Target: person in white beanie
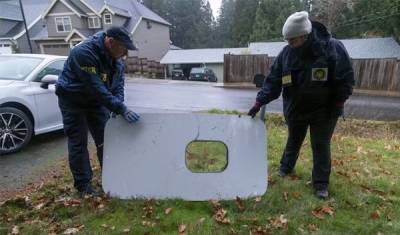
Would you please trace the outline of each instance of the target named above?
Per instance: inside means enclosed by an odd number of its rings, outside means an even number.
[[[343,115],[344,103],[352,95],[355,82],[353,64],[342,42],[333,38],[326,28],[322,23],[309,20],[307,12],[303,11],[294,13],[288,17],[282,29],[283,38],[289,43],[282,50],[269,68],[269,74],[265,77],[262,89],[258,92],[255,103],[248,112],[249,116],[255,117],[261,107],[278,98],[282,92],[284,117],[288,125],[289,133],[285,149],[280,162],[280,168],[275,172],[278,176],[283,178],[287,175],[293,173],[304,140],[309,127],[313,156],[312,185],[319,198],[329,198],[328,188],[331,170],[331,161],[330,142],[339,117]]]

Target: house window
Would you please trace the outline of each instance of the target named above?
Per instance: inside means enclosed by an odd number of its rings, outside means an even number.
[[[88,20],[89,24],[89,28],[100,28],[100,19],[97,17],[89,17]]]
[[[71,30],[71,22],[70,17],[56,17],[55,19],[57,27],[57,32],[70,32]]]
[[[104,24],[112,24],[112,19],[111,14],[104,14]]]

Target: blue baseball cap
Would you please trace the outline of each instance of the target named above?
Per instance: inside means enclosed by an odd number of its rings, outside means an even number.
[[[122,42],[123,42],[124,46],[129,50],[137,50],[137,48],[134,44],[132,40],[132,36],[124,26],[111,26],[106,32],[107,36],[111,37]]]

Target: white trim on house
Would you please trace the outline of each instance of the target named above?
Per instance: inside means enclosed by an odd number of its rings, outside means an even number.
[[[75,33],[83,39],[83,40],[87,38],[77,30],[74,28],[71,32],[65,39],[64,39],[67,43]]]
[[[108,5],[104,5],[99,11],[98,13],[101,15],[105,9],[106,10],[107,10],[114,15],[115,15],[115,12],[113,10],[108,7]]]
[[[24,28],[22,31],[13,37],[12,38],[13,40],[17,40],[18,39],[26,33],[26,31]],[[29,29],[33,27],[41,18],[41,16],[40,16],[33,21],[27,26],[29,32]]]
[[[71,32],[72,28],[73,30],[71,19],[70,17],[57,17],[53,18],[55,19],[55,24],[57,32],[60,33]],[[63,23],[64,31],[59,31],[58,28],[57,19],[59,19],[59,18],[63,19]],[[65,30],[64,19],[67,18],[68,18],[70,23],[70,26],[71,30],[67,31]]]
[[[105,13],[103,16],[103,24],[112,24],[113,20],[112,19],[112,14],[108,13]],[[106,16],[110,16],[110,23],[106,23]]]
[[[137,23],[134,27],[130,33],[133,35],[133,34],[136,30],[143,18],[141,15],[140,18]]]
[[[43,20],[44,19],[53,7],[57,2],[61,2],[62,3],[73,12],[79,17],[81,18],[82,15],[73,8],[63,0],[53,0],[53,1],[44,12],[42,15]]]
[[[51,13],[46,15],[49,16],[64,16],[71,15],[75,15],[75,13],[71,12],[67,12],[65,13]]]
[[[81,0],[79,1],[91,10],[91,11],[101,18],[101,15],[97,12],[88,4],[83,0]]]

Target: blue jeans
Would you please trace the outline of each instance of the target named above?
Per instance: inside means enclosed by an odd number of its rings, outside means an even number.
[[[328,188],[331,170],[331,153],[330,149],[331,139],[335,129],[338,117],[328,117],[326,118],[321,118],[318,120],[314,120],[307,123],[288,123],[289,134],[284,152],[280,161],[281,166],[280,170],[287,174],[293,172],[299,155],[300,149],[307,133],[308,127],[310,127],[310,138],[313,157],[312,183],[315,190],[327,190]]]
[[[109,112],[105,107],[98,104],[91,104],[84,101],[78,101],[70,96],[73,100],[71,100],[64,96],[59,96],[59,107],[61,111],[64,127],[64,131],[68,139],[68,149],[69,155],[68,157],[70,169],[74,180],[74,187],[79,191],[84,191],[91,186],[91,182],[93,175],[91,168],[88,149],[88,132],[89,130],[93,138],[97,149],[97,157],[102,168],[103,154],[104,132],[106,123],[109,118]]]

